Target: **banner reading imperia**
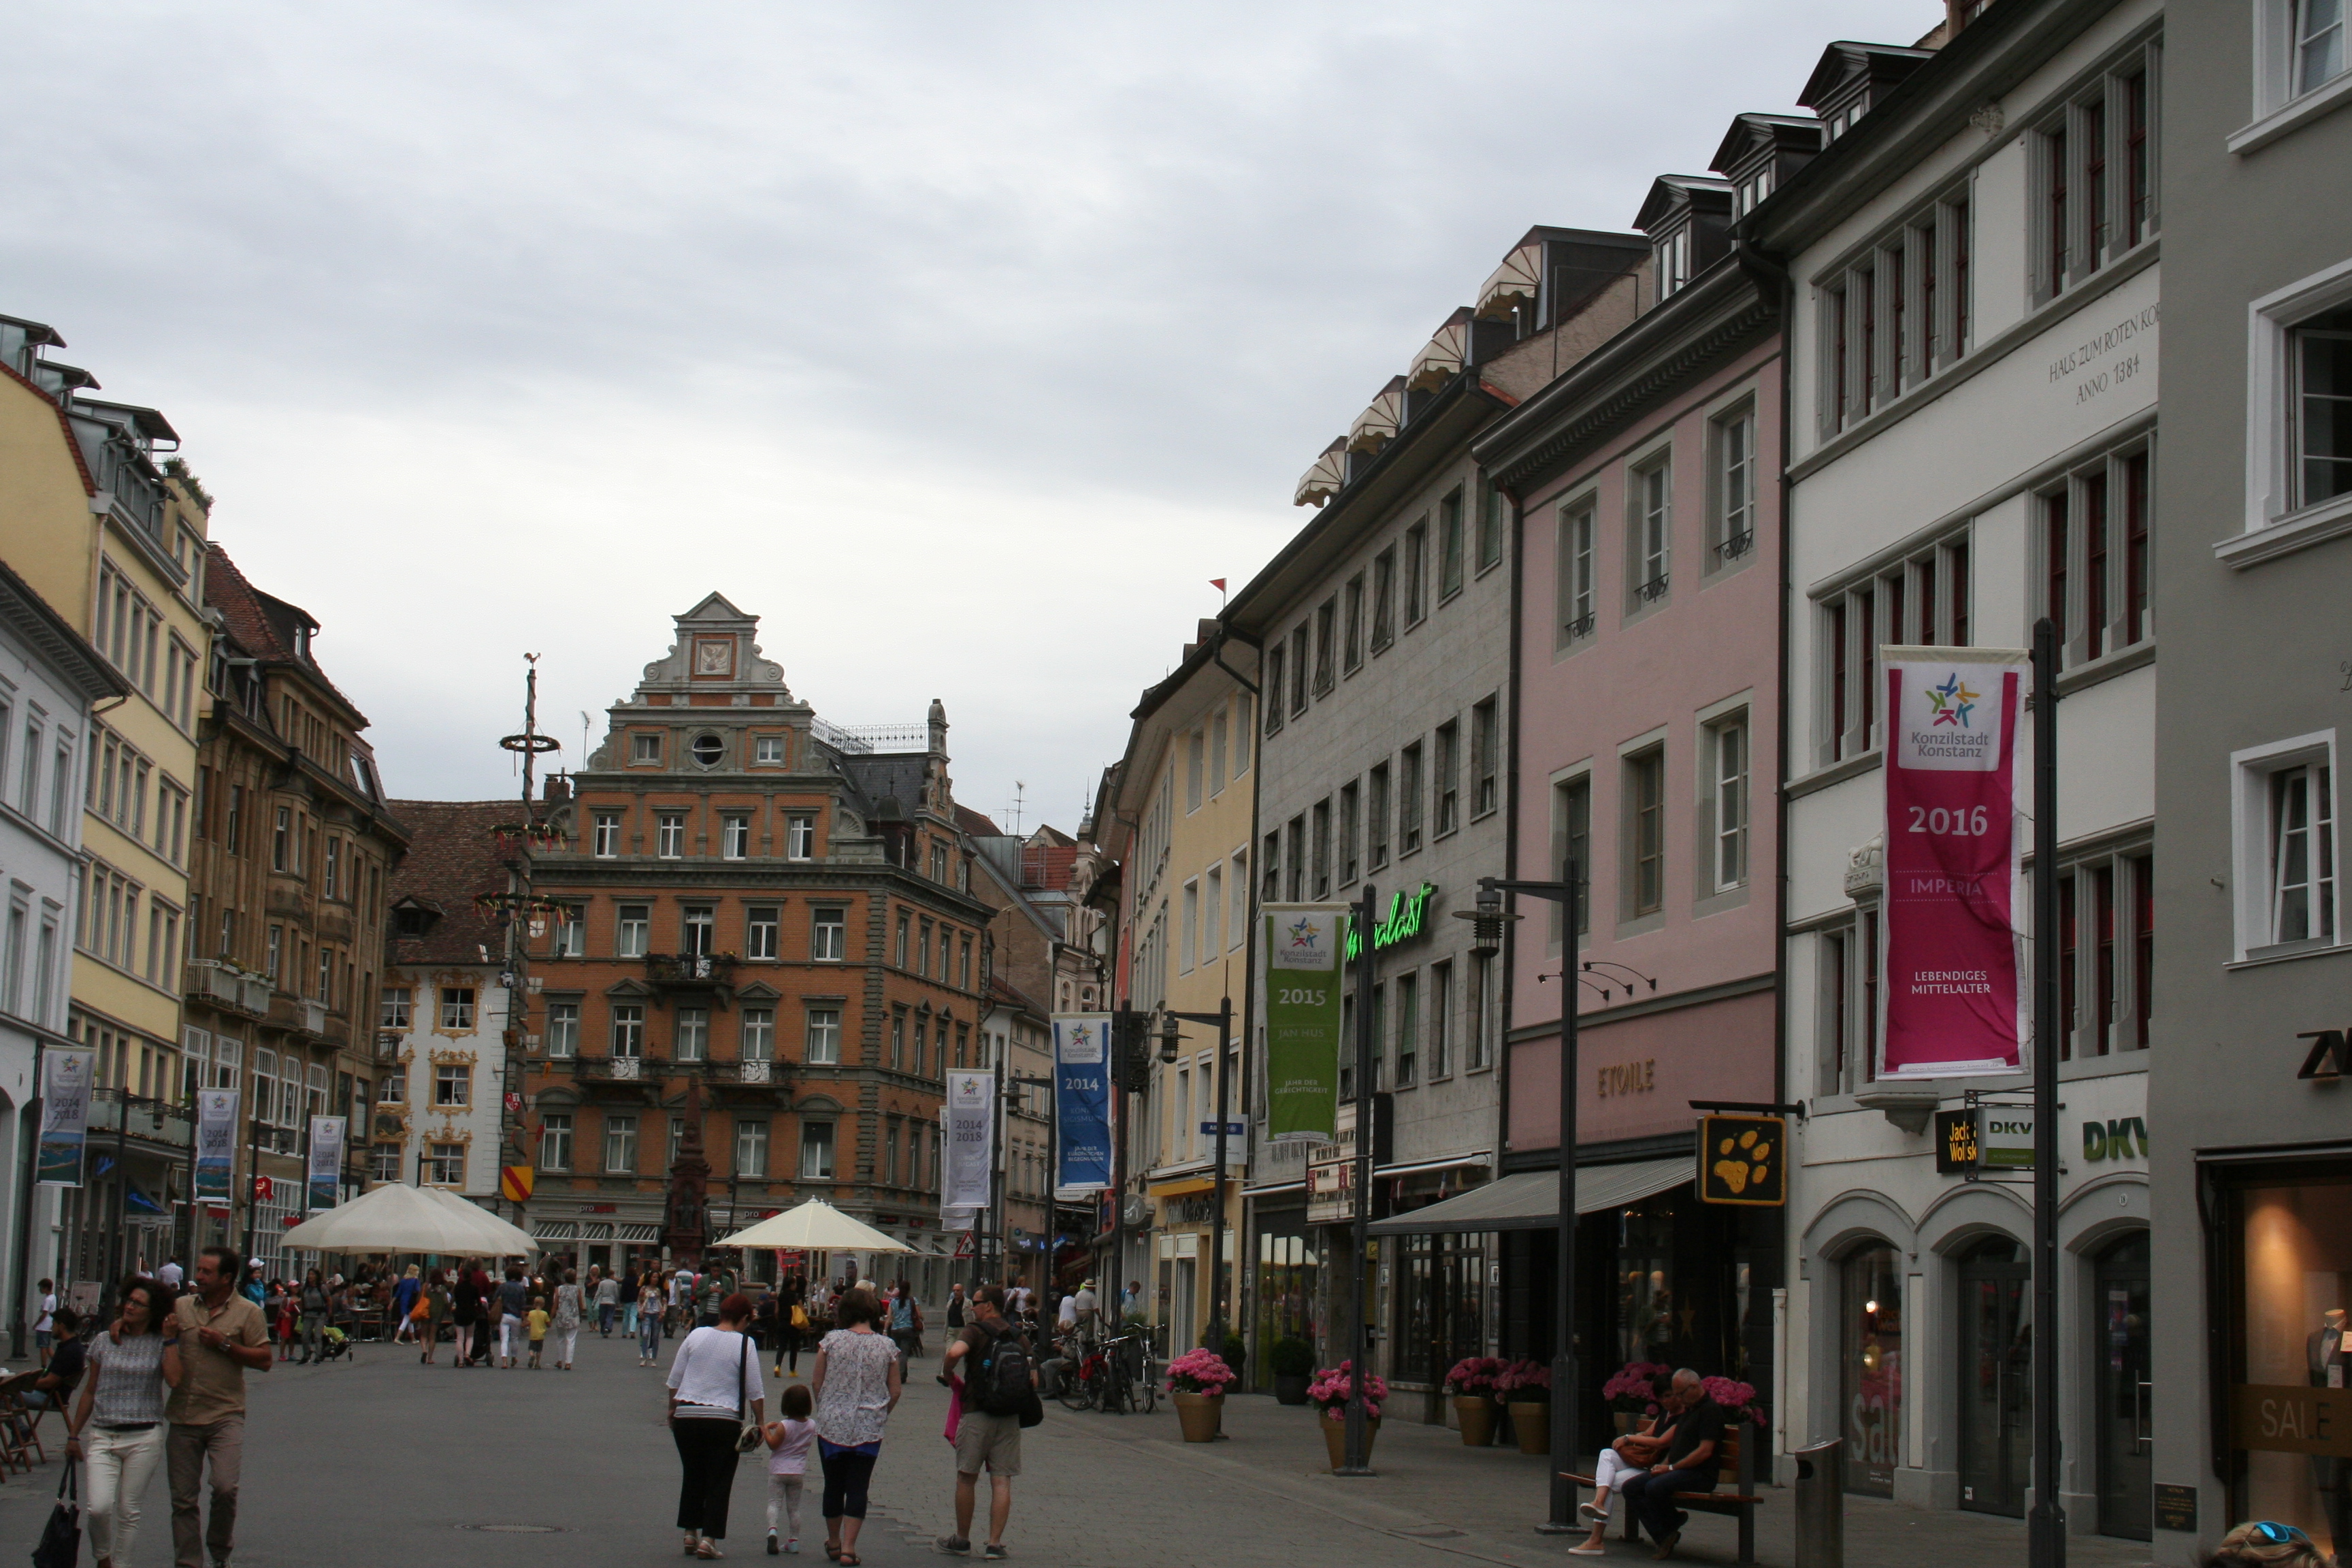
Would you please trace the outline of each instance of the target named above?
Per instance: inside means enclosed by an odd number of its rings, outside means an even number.
[[[1057,1193],[1068,1190],[1097,1191],[1112,1184],[1112,1146],[1109,1122],[1108,1037],[1111,1019],[1108,1014],[1055,1015],[1053,1019],[1057,1142],[1055,1184]]]
[[[1881,941],[1885,984],[1878,1075],[1894,1079],[2014,1072],[2021,1067],[2021,992],[2012,908],[2017,879],[2015,731],[2029,655],[2022,650],[1969,647],[1885,647],[1883,650],[1886,698],[1885,900]]]
[[[1264,904],[1259,986],[1265,1017],[1268,1142],[1330,1142],[1336,1140],[1339,1067],[1344,1043],[1341,1038],[1342,931],[1349,907],[1344,904]]]
[[[991,1204],[995,1075],[988,1071],[953,1070],[947,1073],[944,1113],[948,1137],[946,1168],[942,1187],[942,1205],[947,1207],[982,1209]]]
[[[194,1163],[194,1191],[196,1198],[226,1203],[230,1198],[231,1173],[237,1125],[239,1091],[233,1089],[204,1089],[197,1092],[196,1142]]]
[[[313,1212],[334,1208],[339,1194],[347,1120],[340,1116],[315,1116],[310,1119],[310,1142],[307,1171],[307,1208]]]
[[[37,1184],[81,1186],[95,1053],[88,1048],[48,1050],[43,1065],[41,1130],[37,1147]]]

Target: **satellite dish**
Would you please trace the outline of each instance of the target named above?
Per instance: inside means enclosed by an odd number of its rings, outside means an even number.
[[[1150,1206],[1147,1199],[1139,1194],[1131,1194],[1125,1198],[1121,1211],[1123,1222],[1128,1227],[1141,1228],[1148,1226],[1150,1215]]]

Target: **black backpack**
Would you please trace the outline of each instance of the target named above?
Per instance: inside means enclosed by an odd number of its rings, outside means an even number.
[[[1018,1333],[1010,1330],[991,1331],[991,1342],[967,1383],[973,1405],[982,1413],[998,1415],[1022,1415],[1034,1390],[1029,1351]]]

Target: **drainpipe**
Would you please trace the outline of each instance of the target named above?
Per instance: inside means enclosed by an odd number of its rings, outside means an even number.
[[[1250,1120],[1251,1099],[1248,1087],[1253,1072],[1257,978],[1256,958],[1262,921],[1257,918],[1258,846],[1256,840],[1264,770],[1263,740],[1264,694],[1260,687],[1223,660],[1223,644],[1232,637],[1263,654],[1263,641],[1233,629],[1221,616],[1213,658],[1217,666],[1255,699],[1250,721],[1259,732],[1252,737],[1251,881],[1246,902],[1251,913],[1244,950],[1245,969],[1242,1016],[1240,1066],[1244,1079],[1243,1099],[1245,1125]],[[1246,1277],[1250,1210],[1245,1176],[1242,1190],[1244,1213],[1237,1232],[1235,1276],[1232,1287],[1234,1313],[1244,1322],[1255,1323],[1255,1314],[1244,1305],[1242,1279]],[[1245,1360],[1261,1366],[1271,1347],[1249,1346]],[[1220,1042],[1220,1067],[1227,1043]],[[1219,1110],[1221,1124],[1225,1113],[1222,1104]]]

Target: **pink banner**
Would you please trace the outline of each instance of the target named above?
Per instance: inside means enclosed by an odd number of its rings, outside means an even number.
[[[2015,1072],[2021,1068],[2019,967],[2012,914],[2016,871],[2014,733],[2028,655],[2022,651],[1975,648],[1888,647],[1883,650],[1886,702],[1884,963],[1885,1016],[1878,1071],[1882,1079]]]

